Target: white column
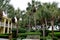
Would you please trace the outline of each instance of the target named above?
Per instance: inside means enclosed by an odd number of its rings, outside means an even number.
[[[8,34],[9,32],[9,28],[10,24],[9,26],[10,20],[8,20],[7,32]]]
[[[6,19],[4,19],[4,23],[3,34],[5,33],[6,21]]]
[[[11,34],[12,32],[12,21],[11,23]]]

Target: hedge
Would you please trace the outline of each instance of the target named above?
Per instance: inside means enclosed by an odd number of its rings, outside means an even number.
[[[0,38],[8,38],[10,34],[0,34]]]

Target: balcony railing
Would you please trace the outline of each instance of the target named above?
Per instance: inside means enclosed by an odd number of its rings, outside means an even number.
[[[0,26],[4,27],[4,23],[2,22],[0,22]],[[6,24],[5,27],[8,27],[8,24]],[[11,27],[10,23],[9,26],[10,27]]]
[[[0,27],[4,27],[4,22],[1,22],[0,20]],[[16,28],[16,25],[12,25],[13,28]],[[9,24],[9,28],[11,28],[11,24]],[[6,24],[5,27],[8,27],[8,24]]]

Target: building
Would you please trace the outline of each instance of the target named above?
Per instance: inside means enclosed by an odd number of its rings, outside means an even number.
[[[11,19],[5,16],[3,16],[3,13],[0,9],[0,34],[11,33],[12,33],[12,28],[13,24]]]

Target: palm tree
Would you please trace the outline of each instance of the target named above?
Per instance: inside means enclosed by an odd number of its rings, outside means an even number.
[[[36,7],[37,9],[35,0],[32,0],[32,5],[31,3],[32,7],[31,12],[33,17],[34,23],[35,28],[36,26]]]
[[[39,5],[37,11],[37,17],[39,18],[43,28],[42,31],[43,29],[43,40],[45,40],[45,28],[44,25],[45,27],[45,23],[44,20],[45,22],[45,18],[44,7],[41,5]]]
[[[57,15],[57,9],[58,11],[57,7],[58,9],[57,4],[58,3],[53,2],[52,4],[49,3],[48,7],[49,5],[48,10],[48,11],[51,16],[50,15],[50,20],[52,28],[52,40],[53,40],[54,36],[54,29],[53,31],[54,27],[53,29],[54,23],[54,21]]]
[[[7,14],[8,12],[7,16],[12,19],[13,18],[15,17],[15,11],[12,5],[8,5],[7,9],[8,7]]]
[[[28,16],[29,14],[29,27],[31,27],[31,25],[37,26],[36,25],[36,16],[35,18],[36,14],[36,5],[35,7],[36,3],[35,0],[32,0],[32,4],[28,3],[28,8],[27,9],[29,13]],[[34,24],[30,23],[34,20]],[[33,19],[32,21],[30,20]]]
[[[17,19],[17,24],[16,22],[17,30],[17,38],[18,36],[18,31],[19,25],[20,19],[19,21],[21,12],[19,8],[15,11],[15,15]]]
[[[57,21],[59,28],[59,32],[60,30],[60,8],[58,8],[58,16]]]
[[[28,17],[29,22],[28,20],[29,24],[28,22],[29,30],[30,32],[31,28],[31,22],[32,12],[31,11],[32,7],[30,3],[28,3],[28,7],[26,8],[27,12],[26,13]]]

